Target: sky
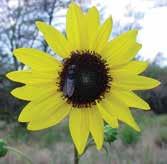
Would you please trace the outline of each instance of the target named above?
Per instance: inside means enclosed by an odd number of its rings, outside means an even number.
[[[139,31],[137,40],[142,44],[142,48],[139,52],[139,55],[145,60],[154,61],[155,58],[158,53],[162,54],[166,60],[162,60],[160,64],[163,66],[167,66],[167,21],[164,20],[167,18],[167,0],[82,0],[83,4],[83,5],[91,7],[92,6],[96,6],[99,10],[103,8],[103,17],[106,18],[112,15],[113,20],[113,24],[116,24],[116,22],[119,22],[122,27],[123,27],[129,24],[133,24],[135,21],[142,27]],[[136,21],[135,17],[133,16],[135,15],[129,16],[128,15],[129,11],[132,11],[133,13],[138,12],[143,13],[143,17],[140,19]],[[65,15],[66,11],[66,10],[62,11]],[[61,23],[65,23],[65,19],[64,21]],[[59,28],[62,29],[61,25]],[[118,29],[114,29],[115,31]]]
[[[103,6],[104,6],[104,17],[109,17],[107,16],[112,15],[114,22],[118,21],[122,22],[122,26],[123,25],[130,23],[134,21],[133,17],[127,17],[128,10],[132,10],[136,12],[140,12],[144,13],[144,18],[140,19],[138,22],[142,28],[139,32],[138,37],[138,42],[142,43],[142,48],[139,53],[143,58],[147,60],[153,61],[157,53],[162,53],[166,59],[167,57],[167,20],[166,22],[167,14],[167,0],[104,0],[92,0],[90,5]],[[167,62],[162,61],[162,65],[167,65]]]
[[[95,6],[100,9],[103,8],[103,17],[106,18],[112,15],[113,19],[113,23],[119,22],[122,27],[126,25],[130,24],[136,21],[136,20],[134,16],[135,15],[129,16],[126,15],[130,12],[129,11],[135,12],[139,12],[144,14],[144,17],[138,20],[137,19],[137,23],[141,26],[141,30],[139,31],[138,38],[138,42],[142,43],[142,48],[139,52],[139,54],[143,59],[153,61],[155,57],[158,53],[162,53],[165,58],[167,58],[167,20],[166,22],[167,14],[167,0],[77,0],[83,2],[83,6],[85,4],[88,6]],[[63,24],[58,27],[59,31],[60,30],[64,29],[65,21],[65,17],[66,9],[62,10],[64,11],[60,11],[60,16],[63,12],[64,18],[58,21]],[[16,0],[10,0],[12,6],[16,5]],[[167,67],[167,61],[163,60],[160,65],[166,65]]]

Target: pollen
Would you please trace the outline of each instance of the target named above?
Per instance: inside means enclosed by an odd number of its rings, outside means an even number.
[[[76,52],[72,52],[70,57],[65,59],[63,64],[63,68],[61,72],[59,74],[60,76],[59,89],[63,94],[63,95],[68,103],[72,104],[73,107],[89,107],[92,105],[94,105],[96,100],[101,100],[105,95],[105,93],[109,91],[111,84],[111,77],[109,73],[109,67],[106,61],[102,59],[102,57],[97,53],[93,51],[74,51]]]

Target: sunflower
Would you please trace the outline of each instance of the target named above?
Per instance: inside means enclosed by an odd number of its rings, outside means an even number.
[[[132,91],[137,90],[150,89],[159,85],[159,81],[139,75],[145,70],[148,64],[145,62],[133,60],[134,56],[140,50],[141,45],[136,42],[137,30],[131,30],[120,35],[113,40],[109,40],[112,27],[112,19],[110,16],[104,23],[100,24],[99,13],[95,7],[90,8],[86,13],[82,12],[79,6],[75,3],[71,3],[67,12],[66,19],[66,37],[53,27],[41,21],[37,21],[36,24],[39,30],[43,35],[47,43],[55,53],[60,55],[63,59],[60,61],[46,53],[32,48],[21,48],[13,50],[15,57],[21,62],[28,66],[31,69],[20,71],[8,72],[7,77],[11,80],[26,84],[23,86],[15,89],[10,93],[18,98],[30,101],[24,108],[18,118],[19,122],[28,122],[28,130],[39,130],[47,128],[57,124],[69,114],[69,127],[73,141],[80,155],[84,150],[85,146],[90,133],[94,139],[97,149],[101,148],[103,144],[103,135],[104,121],[114,128],[118,128],[118,121],[124,122],[136,130],[140,130],[131,113],[129,107],[139,108],[145,110],[151,109],[148,104]]]

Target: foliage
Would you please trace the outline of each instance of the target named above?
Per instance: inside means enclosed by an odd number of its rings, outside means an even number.
[[[105,142],[111,143],[112,142],[116,140],[117,138],[117,129],[111,128],[109,125],[105,125],[104,130],[104,138]]]
[[[158,65],[154,63],[152,63],[152,65],[151,63],[147,69],[144,74],[147,76],[157,79],[157,78],[161,78],[161,77],[166,75],[167,73],[167,67],[161,67]]]
[[[32,133],[31,131],[27,130],[26,125],[26,123],[14,123],[6,124],[5,128],[3,129],[5,132],[5,129],[10,129],[10,130],[6,136],[5,134],[5,139],[9,144],[13,139],[15,142],[16,143],[27,143],[27,144],[32,141],[31,140],[33,137],[33,140],[39,143],[39,146],[41,146],[41,148],[46,147],[51,147],[54,143],[59,142],[61,142],[65,140],[70,143],[71,142],[71,138],[69,134],[68,124],[67,124],[65,120],[61,125],[52,127],[44,130],[42,131],[37,131]]]
[[[20,84],[16,83],[12,83],[8,81],[4,76],[2,80],[1,79],[0,88],[0,101],[1,99],[0,104],[0,120],[4,120],[9,123],[9,122],[13,122],[13,121],[17,120],[18,114],[19,113],[21,108],[26,104],[26,101],[22,101],[13,97],[10,93],[11,90],[16,87],[20,86]]]
[[[140,137],[140,133],[136,131],[130,127],[126,125],[120,130],[120,131],[119,135],[122,142],[127,145],[133,144],[137,143]]]
[[[156,144],[162,147],[163,145],[167,145],[167,128],[165,127],[161,127],[160,129],[159,127],[158,133],[156,139]]]
[[[67,142],[71,142],[71,137],[69,135],[68,128],[67,124],[61,124],[63,125],[56,126],[52,128],[50,128],[46,130],[43,132],[41,132],[42,134],[38,140],[42,141],[41,142],[41,145],[42,147],[51,146],[56,142],[60,142],[66,140]]]
[[[157,117],[159,121],[160,126],[164,126],[167,127],[167,115],[163,115],[158,117]]]
[[[6,146],[6,144],[4,140],[0,139],[0,158],[5,156],[7,154],[8,150],[5,146]]]
[[[161,128],[159,134],[160,138],[163,143],[167,144],[167,128],[166,127],[162,127],[164,128]]]
[[[8,138],[14,139],[16,142],[21,142],[19,143],[24,142],[28,141],[29,137],[30,136],[28,131],[27,130],[24,126],[20,124],[15,124],[17,125],[13,125],[12,129],[14,130],[10,131],[12,132],[8,134]]]
[[[152,110],[157,114],[166,114],[167,112],[167,107],[166,109],[167,103],[167,75],[166,77],[167,71],[167,67],[161,67],[158,65],[154,63],[152,63],[145,72],[144,74],[149,77],[155,78],[158,79],[161,83],[162,84],[158,87],[149,91],[145,92],[141,95],[147,100],[145,101],[148,101],[150,105]]]
[[[10,1],[6,0],[4,0],[4,3],[0,5],[0,53],[1,51],[0,60],[0,74],[5,73],[6,69],[8,71],[12,69],[16,70],[20,68],[22,68],[22,66],[16,59],[12,54],[14,49],[21,47],[34,47],[47,51],[48,47],[44,41],[40,36],[37,30],[35,25],[35,21],[40,20],[42,20],[49,23],[50,24],[56,24],[58,23],[52,20],[57,20],[56,18],[61,16],[56,13],[62,8],[66,7],[68,3],[60,0],[15,0],[15,6],[10,6]]]

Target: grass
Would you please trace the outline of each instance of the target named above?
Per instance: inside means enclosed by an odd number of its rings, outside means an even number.
[[[142,129],[142,133],[140,135],[127,126],[123,126],[119,129],[118,134],[118,140],[111,144],[111,146],[108,145],[109,154],[108,157],[104,150],[98,152],[94,146],[89,149],[84,156],[80,159],[80,164],[114,164],[167,164],[167,147],[165,146],[167,142],[167,128],[166,124],[167,116],[156,116],[151,113],[138,112],[134,113],[138,123]],[[72,164],[73,158],[73,147],[71,139],[68,128],[68,124],[67,120],[62,123],[52,128],[39,132],[30,132],[25,129],[24,126],[6,125],[6,127],[3,127],[4,130],[0,132],[0,136],[2,136],[9,144],[9,145],[17,148],[25,153],[33,160],[35,164]],[[15,156],[13,153],[9,152],[7,156],[0,160],[0,164],[26,164],[24,160],[18,156]]]
[[[155,140],[157,141],[155,141],[157,145],[163,148],[164,147],[166,147],[167,149],[167,127],[162,127],[158,129],[158,132]]]

